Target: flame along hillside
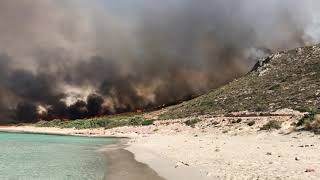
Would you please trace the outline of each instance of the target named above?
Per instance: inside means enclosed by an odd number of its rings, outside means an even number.
[[[274,111],[279,109],[288,108],[304,112],[312,112],[319,111],[320,105],[320,45],[304,47],[274,54],[258,62],[250,73],[241,78],[235,80],[229,84],[197,98],[169,108],[162,116],[163,119],[179,118],[197,115],[210,114],[224,114],[232,112],[246,111],[257,112],[267,112]]]

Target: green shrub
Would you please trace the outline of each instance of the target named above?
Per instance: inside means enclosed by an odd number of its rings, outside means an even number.
[[[184,122],[186,125],[194,128],[196,124],[200,122],[202,120],[198,118],[194,118],[189,120],[188,120]]]
[[[282,122],[276,121],[277,120],[272,120],[270,121],[262,127],[261,126],[260,130],[268,130],[277,129],[281,129]]]
[[[105,117],[89,119],[85,119],[70,121],[52,120],[54,121],[42,121],[38,122],[35,126],[40,127],[51,127],[68,128],[85,129],[100,128],[104,128],[108,129],[117,127],[126,126],[139,126],[143,125],[144,126],[151,125],[155,122],[152,120],[148,120],[141,116],[107,116]]]
[[[60,120],[58,119],[54,119],[56,120],[48,121],[39,121],[38,124],[37,122],[35,126],[38,127],[57,127],[62,126],[60,125],[64,123]]]
[[[116,127],[127,126],[128,124],[127,120],[114,120],[110,121],[108,125],[104,127],[107,129],[115,128]]]
[[[133,126],[137,126],[142,125],[142,123],[145,119],[142,117],[137,116],[132,118],[129,120],[129,125]]]
[[[36,123],[35,126],[38,127],[46,127],[47,123],[47,121],[40,121]]]
[[[153,125],[154,124],[154,120],[145,120],[142,122],[142,126],[146,126]]]

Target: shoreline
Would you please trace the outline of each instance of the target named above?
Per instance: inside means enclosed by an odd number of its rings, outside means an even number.
[[[121,139],[121,138],[125,139],[129,137],[121,136],[105,135],[99,134],[85,133],[81,131],[92,131],[89,129],[84,130],[68,129],[54,128],[48,127],[48,128],[28,126],[0,126],[0,132],[7,133],[13,133],[32,134],[46,135],[65,136],[70,136],[83,137],[102,138],[117,138]]]
[[[107,165],[106,175],[105,179],[108,180],[151,180],[149,179],[156,180],[165,180],[163,177],[159,176],[157,172],[149,167],[147,164],[143,163],[140,162],[135,159],[135,154],[127,150],[126,151],[126,146],[123,141],[117,144],[109,145],[105,147],[105,148],[101,150],[105,157],[106,157]]]
[[[97,136],[85,135],[69,134],[59,133],[43,132],[39,131],[41,132],[37,132],[31,131],[33,132],[27,131],[11,130],[1,130],[1,127],[0,129],[0,133],[9,133],[24,134],[28,134],[43,135],[60,136],[70,136],[79,137],[96,138],[104,138],[121,139],[128,139],[127,137],[123,137],[109,136]]]

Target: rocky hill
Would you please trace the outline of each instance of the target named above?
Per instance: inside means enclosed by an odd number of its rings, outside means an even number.
[[[250,73],[218,89],[214,90],[210,93],[197,98],[169,108],[162,116],[164,118],[177,118],[205,114],[225,114],[231,112],[247,111],[256,112],[267,112],[274,111],[279,109],[288,108],[301,111],[312,111],[319,110],[320,106],[320,45],[304,47],[274,54],[258,62]]]

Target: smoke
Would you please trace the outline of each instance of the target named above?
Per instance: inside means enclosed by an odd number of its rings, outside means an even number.
[[[221,85],[249,71],[257,59],[272,52],[311,44],[319,42],[319,11],[320,3],[315,0],[268,0],[243,0],[239,1],[219,0],[163,0],[159,2],[144,0],[131,1],[99,0],[86,1],[82,0],[61,1],[57,0],[37,0],[29,1],[1,0],[0,6],[0,122],[9,119],[28,122],[41,119],[53,119],[57,118],[74,119],[153,108],[175,103],[197,96]]]

